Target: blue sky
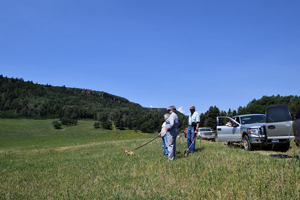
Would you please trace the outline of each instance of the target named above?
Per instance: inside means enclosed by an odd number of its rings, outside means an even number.
[[[88,89],[107,92],[122,97],[146,107],[162,108],[174,105],[188,115],[190,105],[195,105],[198,112],[206,112],[210,106],[216,106],[221,110],[236,109],[240,106],[245,106],[253,99],[259,99],[265,95],[299,95],[300,55],[300,0],[214,0],[210,1],[198,0],[92,0],[7,0],[0,2],[0,75],[31,80],[35,83]]]

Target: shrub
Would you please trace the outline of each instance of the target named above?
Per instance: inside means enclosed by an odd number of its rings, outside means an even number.
[[[52,126],[53,125],[55,129],[61,129],[61,125],[63,125],[57,120],[56,120],[52,122]]]
[[[63,125],[68,125],[66,126],[73,125],[77,125],[77,120],[75,119],[68,118],[66,117],[62,117],[64,118],[60,118],[60,120]]]
[[[105,129],[110,129],[111,131],[112,127],[112,122],[105,121],[101,123],[102,127]]]
[[[95,129],[100,128],[100,122],[95,122],[94,125],[94,127],[97,128]]]

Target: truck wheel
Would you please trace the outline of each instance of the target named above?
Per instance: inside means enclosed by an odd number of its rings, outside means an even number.
[[[244,135],[243,140],[244,149],[248,151],[252,151],[254,149],[253,146],[253,144],[252,146],[247,135]]]
[[[299,140],[295,140],[297,139],[294,140],[296,145],[297,146],[299,147]]]

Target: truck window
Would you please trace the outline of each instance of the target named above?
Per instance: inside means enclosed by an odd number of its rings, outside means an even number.
[[[249,116],[241,117],[241,123],[244,124],[249,124],[260,123],[264,123],[265,121],[265,115],[253,115]]]
[[[278,107],[276,108],[275,108],[268,110],[268,115],[267,113],[268,118],[267,118],[266,122],[278,122],[289,121],[291,120],[291,116],[290,115],[289,110],[282,107]]]
[[[219,126],[226,126],[226,125],[229,120],[230,119],[224,118],[219,118]]]

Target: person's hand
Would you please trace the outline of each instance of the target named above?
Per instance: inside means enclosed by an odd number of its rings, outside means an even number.
[[[160,133],[156,136],[160,136],[162,134]]]

